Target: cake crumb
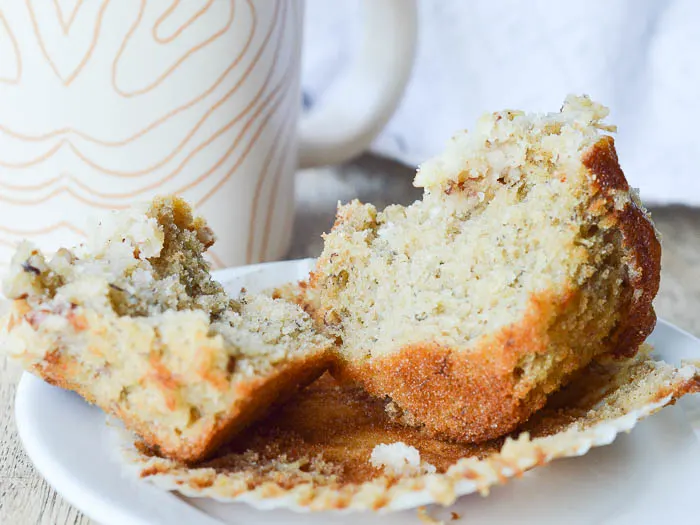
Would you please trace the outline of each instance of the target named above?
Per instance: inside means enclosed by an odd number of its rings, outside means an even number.
[[[458,513],[453,511],[451,513],[451,520],[454,521],[459,520],[461,517],[462,516]]]
[[[428,525],[445,525],[444,521],[436,519],[429,514],[426,506],[422,506],[417,508],[417,514],[420,521]]]
[[[432,473],[436,472],[435,466],[426,462],[421,462],[420,453],[417,449],[402,442],[396,442],[389,444],[380,444],[375,446],[370,457],[370,463],[376,468],[383,468],[388,473],[399,475]]]

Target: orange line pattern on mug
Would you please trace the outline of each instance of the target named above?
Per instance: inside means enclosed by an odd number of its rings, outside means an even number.
[[[139,177],[157,170],[175,157],[182,150],[184,146],[201,127],[209,117],[233,96],[250,74],[266,48],[275,26],[271,25],[264,41],[253,60],[236,83],[223,97],[207,110],[195,125],[168,156],[157,163],[139,170],[130,172],[107,169],[95,163],[70,143],[74,153],[84,162],[93,168],[105,174],[122,177]],[[184,165],[197,153],[206,147],[223,133],[247,114],[255,105],[267,87],[276,66],[277,54],[274,55],[273,65],[269,70],[261,89],[257,91],[250,102],[223,128],[219,130],[211,137],[203,143],[194,148],[190,153],[175,170],[174,174],[179,173]]]
[[[154,89],[158,86],[190,57],[204,48],[219,38],[227,32],[231,26],[233,22],[235,12],[233,0],[230,0],[231,9],[230,14],[224,27],[194,47],[190,49],[163,73],[157,77],[154,81],[145,87],[136,90],[128,91],[123,90],[118,86],[116,81],[118,64],[127,46],[129,41],[138,27],[143,16],[145,5],[145,0],[142,0],[141,9],[136,21],[127,34],[118,51],[112,66],[112,86],[117,93],[124,97],[131,97],[144,94]]]
[[[76,200],[91,207],[105,209],[125,209],[129,207],[129,203],[120,204],[116,203],[103,203],[92,200],[86,198],[69,187],[60,187],[41,197],[35,199],[17,198],[4,195],[0,195],[0,200],[10,204],[28,206],[33,206],[45,203],[60,195],[67,194]]]
[[[213,166],[177,190],[178,193],[194,187],[210,177],[233,153],[237,149],[245,135],[263,111],[276,99],[264,120],[263,125],[279,105],[283,97],[276,97],[286,84],[283,80],[268,95],[245,123],[230,145]],[[203,150],[217,138],[234,126],[241,119],[235,118],[211,137],[192,151],[187,156],[175,170],[158,180],[134,190],[119,193],[113,192],[107,193],[91,189],[81,181],[75,180],[76,184],[91,195],[105,198],[130,199],[155,189],[172,180],[185,168],[187,164],[195,155]],[[244,160],[251,147],[244,149],[239,158],[236,167]],[[252,143],[258,138],[255,134]],[[206,197],[200,201],[207,200]]]
[[[281,144],[280,140],[282,133],[286,126],[286,121],[280,126],[272,140],[271,145],[263,163],[259,178],[258,178],[253,196],[249,221],[249,227],[247,243],[246,256],[247,265],[251,263],[253,259],[254,242],[257,237],[256,233],[257,225],[257,213],[263,181],[266,177],[273,158],[277,153]]]
[[[279,181],[285,169],[284,164],[288,157],[290,147],[295,129],[291,129],[287,135],[280,163],[273,177],[268,204],[266,208],[266,216],[261,248],[258,254],[258,260],[263,260],[267,259],[268,243],[272,225],[272,220],[274,213],[278,211],[276,203],[279,192]],[[283,127],[289,124],[294,125],[296,121],[293,117],[299,109],[297,107],[289,106],[294,109],[288,117],[288,122],[283,125]],[[296,8],[297,4],[293,4],[292,9],[293,11],[292,18],[301,18],[301,11],[297,12]],[[301,25],[301,19],[298,24],[294,24],[295,32],[293,36],[293,42],[300,37],[295,33]],[[294,60],[290,60],[290,62],[298,62],[300,57],[296,56]],[[290,195],[287,200],[294,200],[294,195]]]
[[[261,90],[256,93],[251,103],[247,106],[223,128],[219,130],[206,141],[195,148],[171,173],[137,192],[123,195],[101,193],[93,190],[83,183],[74,179],[75,183],[85,191],[95,196],[107,198],[111,197],[126,198],[148,191],[177,175],[194,156],[209,145],[217,138],[238,122],[253,107],[269,83],[272,74],[276,67],[279,51],[279,41],[278,48],[275,52],[272,66],[269,70]],[[259,60],[270,39],[279,17],[275,16],[264,41],[250,65],[246,69],[243,75],[229,91],[221,101],[207,111],[205,115],[196,126],[201,126],[202,122],[217,109],[219,105],[234,94]],[[90,159],[86,157],[69,141],[65,140],[35,161],[40,162],[48,158],[59,150],[60,146],[67,145],[83,162],[100,171],[104,171],[100,166],[93,163]],[[135,173],[111,172],[107,174],[122,176],[143,176],[159,166],[152,166],[150,170],[141,170]],[[24,167],[34,164],[29,162],[23,163],[4,163],[8,167]],[[282,88],[281,83],[273,91],[273,95]],[[263,107],[269,103],[269,98],[263,102]],[[253,119],[259,114],[259,110],[250,118]],[[36,201],[38,202],[46,201],[44,197]],[[1,194],[0,201],[7,200]],[[226,156],[232,152],[231,147]]]
[[[271,183],[270,196],[268,204],[266,208],[266,214],[264,227],[261,246],[258,255],[258,260],[264,260],[266,257],[269,239],[272,223],[273,214],[277,211],[276,206],[276,202],[278,193],[278,187],[280,178],[285,169],[285,161],[287,160],[291,143],[291,134],[288,134],[278,166],[275,172]],[[287,197],[294,200],[294,194]]]
[[[215,165],[206,172],[176,191],[176,193],[181,193],[199,184],[216,171],[238,146],[244,136],[261,112],[280,90],[275,89],[246,123],[244,127],[239,133],[223,157],[219,159]],[[108,207],[101,203],[86,198],[78,194],[68,187],[64,187],[55,190],[46,195],[35,200],[14,198],[6,195],[0,195],[0,200],[13,204],[40,204],[63,193],[67,193],[84,203],[98,207]],[[130,192],[120,193],[107,193],[93,190],[76,178],[71,178],[74,183],[81,189],[91,195],[107,199],[111,198],[128,199],[149,191],[157,189],[166,180],[161,180]],[[233,167],[222,181],[202,199],[197,204],[203,203],[219,187],[223,184],[245,159],[247,155],[259,136],[261,131],[284,97],[283,95],[274,103],[264,119],[260,127],[251,140],[247,148],[243,151]],[[112,203],[111,206],[117,208],[124,208],[129,206]],[[171,174],[165,179],[169,180],[173,178],[175,174]]]
[[[243,150],[233,166],[224,177],[203,197],[198,200],[197,205],[201,205],[204,202],[228,180],[246,158],[267,123],[289,91],[288,87],[292,76],[287,74],[279,84],[272,91],[246,123],[224,155],[214,166],[185,185],[177,189],[175,193],[181,193],[198,185],[214,173],[239,145],[245,135],[257,118],[272,100],[276,99],[263,119],[258,129],[252,137],[247,147]],[[35,200],[15,198],[0,194],[0,201],[16,204],[39,204],[45,202],[58,195],[66,193],[86,204],[96,207],[104,208],[109,206],[120,209],[128,207],[128,204],[118,204],[113,202],[108,206],[100,202],[88,199],[69,188],[63,187]],[[93,190],[76,178],[70,177],[74,184],[84,191],[93,196],[108,199],[112,198],[129,199],[149,191],[157,189],[162,183],[172,179],[175,174],[171,173],[166,178],[133,191],[122,193],[107,193]],[[282,96],[276,97],[282,91]],[[184,163],[180,168],[184,167]]]
[[[198,146],[168,175],[138,192],[142,193],[151,189],[155,186],[170,179],[179,173],[191,158],[206,147],[245,115],[259,98],[269,81],[270,77],[276,66],[278,51],[274,54],[273,65],[269,70],[266,80],[261,91],[257,92],[250,104],[235,118],[208,140]],[[279,3],[276,8],[274,17],[263,43],[258,50],[253,60],[246,69],[241,77],[219,102],[209,109],[185,139],[189,139],[211,114],[237,91],[256,65],[269,42],[271,36],[279,21]],[[93,162],[74,146],[72,142],[64,141],[61,145],[67,145],[77,157],[94,169],[110,175],[121,176],[142,176],[160,167],[173,158],[184,145],[184,141],[180,144],[178,149],[160,163],[135,172],[127,172],[112,170],[107,170]],[[47,154],[42,155],[33,162],[15,163],[3,163],[8,167],[23,167],[32,165],[36,162],[40,162],[45,160],[61,148],[55,147]],[[81,184],[84,190],[96,196],[108,196],[92,191],[86,184]],[[132,197],[132,193],[125,196]],[[284,18],[284,11],[281,17]],[[1,195],[0,200],[4,200]]]
[[[0,159],[0,167],[15,169],[22,169],[37,165],[47,160],[57,153],[61,148],[61,147],[69,142],[65,140],[61,140],[61,141],[39,156],[27,161],[19,162],[8,162]]]
[[[39,46],[48,63],[56,75],[66,87],[70,85],[80,73],[88,62],[95,48],[101,28],[104,12],[110,0],[104,0],[100,7],[90,43],[87,50],[78,64],[68,76],[64,78],[54,61],[51,59],[42,36],[35,13],[32,6],[32,0],[26,0],[26,4],[34,32]]]
[[[287,94],[293,78],[292,72],[295,65],[292,60],[288,61],[281,81],[273,90],[270,94],[271,96],[283,88],[281,97],[274,103],[273,107],[264,119],[258,131],[253,137],[248,147],[243,151],[238,160],[221,181],[220,181],[206,194],[198,200],[197,205],[200,205],[210,198],[230,178],[247,156],[250,150],[262,132],[267,122],[280,104]],[[261,107],[245,125],[243,131],[250,126],[262,107]],[[273,68],[277,62],[279,51],[279,47],[275,53]],[[240,134],[235,140],[236,146],[240,139]],[[284,42],[282,34],[279,39],[280,43]],[[178,191],[183,191],[192,185],[190,185]]]
[[[161,37],[159,34],[160,26],[175,10],[180,4],[182,0],[173,0],[171,6],[163,12],[154,25],[152,31],[153,39],[160,43],[168,43],[177,38],[180,34],[194,23],[198,19],[206,13],[213,4],[214,0],[208,0],[206,4],[193,15],[183,24],[179,27],[168,37]]]
[[[247,147],[243,150],[233,166],[229,170],[221,180],[201,198],[195,203],[199,206],[206,201],[227,182],[230,178],[245,160],[262,133],[268,122],[286,96],[286,92],[283,92],[282,96],[278,99],[267,113],[261,122],[260,126],[251,138]],[[194,180],[177,191],[181,192],[191,188],[200,182],[199,180]],[[251,119],[248,124],[252,124],[255,119]],[[236,140],[239,142],[240,137]]]
[[[241,61],[252,42],[257,24],[256,10],[250,0],[245,0],[251,10],[252,22],[250,30],[242,50],[212,85],[196,98],[176,108],[133,135],[126,138],[115,140],[106,140],[93,137],[79,130],[67,127],[57,129],[36,135],[31,135],[20,133],[0,124],[0,132],[17,139],[28,141],[43,141],[62,135],[72,134],[86,141],[108,147],[116,147],[125,145],[139,138],[162,124],[170,118],[190,108],[211,94],[222,82],[225,78]],[[265,39],[257,53],[255,63],[266,46],[269,39]],[[237,89],[247,77],[252,65],[236,84]],[[276,23],[278,13],[276,8],[274,19]]]
[[[61,25],[64,35],[68,35],[71,27],[76,17],[77,13],[80,9],[83,3],[83,0],[77,0],[76,4],[70,16],[69,17],[68,21],[64,21],[64,15],[58,0],[53,0],[54,6],[56,10],[59,23]]]
[[[16,84],[20,81],[22,74],[22,62],[18,42],[1,10],[0,13],[0,23],[2,28],[4,28],[12,45],[17,66],[16,69],[16,74],[12,77],[0,77],[0,83]]]
[[[281,103],[285,96],[284,92],[273,104],[262,120],[258,129],[252,136],[248,145],[244,148],[234,164],[220,181],[200,199],[195,203],[198,207],[207,200],[217,191],[221,188],[246,159],[252,148],[257,141],[269,120],[274,114]],[[224,162],[219,162],[211,169],[204,174],[186,184],[178,189],[176,193],[181,193],[190,189],[198,185],[212,174]],[[257,116],[262,112],[265,106],[261,106],[247,123],[236,138],[233,145],[229,148],[229,152],[239,145],[245,134],[255,121]],[[273,99],[270,96],[268,100]]]
[[[60,229],[67,229],[81,236],[86,236],[86,232],[70,223],[66,221],[61,221],[43,228],[24,230],[11,228],[0,225],[0,231],[20,236],[35,236],[53,232]]]
[[[256,182],[256,186],[253,198],[250,216],[246,260],[248,264],[253,263],[253,248],[254,240],[260,238],[258,231],[259,221],[257,220],[258,210],[258,206],[264,184],[267,177],[269,165],[273,155],[277,152],[280,134],[291,124],[295,123],[294,116],[297,112],[287,110],[282,123],[273,141],[273,146],[270,153],[265,161],[265,166]],[[269,224],[271,215],[270,212],[271,201],[268,205],[265,224],[264,228],[262,245],[259,250],[257,259],[262,260],[266,250]],[[295,129],[290,129],[285,136],[284,143],[282,147],[283,152],[273,180],[278,180],[280,170],[284,168],[284,161],[287,154],[291,133],[295,133]],[[295,18],[297,14],[294,3],[292,6],[292,18]],[[289,63],[297,62],[294,57],[290,57]],[[296,31],[292,36],[292,42],[297,36]]]
[[[35,191],[43,189],[63,180],[66,178],[62,175],[57,176],[41,183],[36,184],[32,185],[24,185],[20,186],[0,181],[0,188],[12,191]]]

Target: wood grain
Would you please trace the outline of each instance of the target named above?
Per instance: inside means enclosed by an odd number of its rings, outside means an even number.
[[[412,170],[388,161],[366,156],[344,166],[303,171],[298,174],[296,199],[297,210],[292,247],[288,255],[292,258],[315,256],[320,252],[321,245],[320,234],[329,229],[333,221],[337,200],[346,201],[354,197],[383,206],[392,202],[409,203],[420,196],[411,185]],[[94,523],[61,498],[36,472],[19,443],[14,422],[14,397],[16,385],[21,373],[17,367],[0,356],[0,524],[83,525]],[[663,237],[662,284],[656,303],[658,315],[700,337],[700,209],[680,207],[666,207],[652,210],[653,217]]]

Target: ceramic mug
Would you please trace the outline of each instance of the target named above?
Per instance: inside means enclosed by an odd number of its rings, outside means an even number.
[[[293,174],[296,168],[343,161],[363,151],[393,113],[410,73],[415,48],[416,8],[414,0],[364,0],[364,39],[358,55],[326,97],[300,119],[300,52],[304,9],[303,0],[0,0],[0,260],[5,265],[16,243],[26,237],[48,251],[83,241],[87,218],[160,194],[181,193],[210,223],[220,238],[210,254],[214,267],[232,266],[280,258],[288,249],[294,213]]]

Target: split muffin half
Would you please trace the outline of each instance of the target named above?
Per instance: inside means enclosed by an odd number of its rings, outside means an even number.
[[[203,254],[215,238],[202,219],[194,218],[185,201],[175,197],[157,199],[149,206],[115,214],[97,228],[87,247],[72,251],[61,249],[50,259],[27,242],[18,247],[3,292],[12,300],[11,312],[3,318],[0,333],[3,348],[28,370],[55,385],[78,392],[84,398],[119,418],[157,452],[189,463],[210,455],[220,444],[318,377],[331,363],[331,342],[314,330],[312,319],[295,304],[262,296],[245,295],[233,300],[211,276]]]
[[[356,201],[339,208],[337,218],[311,280],[319,305],[316,315],[339,340],[342,360],[335,375],[362,384],[372,394],[390,399],[390,412],[407,424],[421,426],[434,435],[462,441],[479,442],[507,434],[544,405],[547,398],[596,357],[607,353],[631,357],[656,324],[652,303],[659,286],[660,246],[653,226],[621,170],[605,118],[608,110],[585,97],[569,97],[560,112],[542,115],[508,110],[482,116],[474,130],[456,135],[443,154],[421,166],[413,184],[424,189],[423,199],[407,207],[392,205],[382,211]]]

